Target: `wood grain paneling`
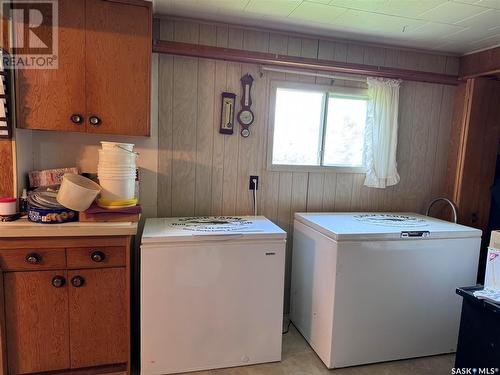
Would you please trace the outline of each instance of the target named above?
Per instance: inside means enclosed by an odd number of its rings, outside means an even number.
[[[459,93],[457,99],[462,100],[462,107],[458,106],[455,120],[456,126],[452,140],[453,147],[450,153],[448,183],[449,193],[459,208],[459,222],[463,224],[486,230],[488,223],[491,197],[490,190],[494,177],[498,145],[500,138],[500,110],[498,104],[500,100],[500,82],[483,78],[469,79],[466,86]]]
[[[180,57],[174,56],[173,79],[173,88],[172,141],[173,156],[172,169],[172,215],[176,216],[182,213],[189,215],[194,215],[195,209],[195,184],[191,183],[195,181],[196,175],[196,152],[197,140],[196,136],[197,112],[198,68],[198,60],[192,58]]]
[[[170,215],[172,211],[172,175],[173,153],[173,136],[172,132],[173,104],[173,63],[174,57],[166,55],[159,56],[158,79],[162,84],[158,86],[158,101],[162,104],[158,106],[158,124],[160,136],[158,138],[158,186],[157,190],[158,198],[158,210],[164,213],[164,215]]]
[[[266,170],[267,137],[270,81],[275,79],[330,84],[330,80],[272,72],[261,74],[258,65],[204,59],[162,55],[159,70],[160,149],[159,154],[159,216],[183,216],[196,214],[229,215],[252,214],[253,197],[248,189],[249,175],[260,175],[258,198],[259,213],[274,221],[288,232],[286,285],[288,290],[294,212],[305,211],[412,211],[423,212],[427,203],[434,197],[443,194],[450,129],[454,87],[445,85],[403,81],[401,89],[398,163],[401,181],[398,185],[385,189],[371,189],[363,186],[364,178],[362,174],[338,173],[276,172]],[[205,23],[195,24],[191,22],[183,25],[181,20],[162,19],[159,32],[175,41],[186,40],[186,35],[190,35],[190,43],[207,43],[230,48],[248,48],[254,51],[286,54],[291,56],[328,59],[337,61],[390,66],[456,74],[453,58],[424,54],[413,54],[390,49],[379,49],[342,42],[304,38],[278,33],[249,32],[243,28],[216,26],[214,39],[214,29]],[[236,124],[234,136],[218,134],[220,111],[220,95],[222,91],[231,91],[241,97],[241,76],[248,72],[254,77],[252,97],[255,119],[249,138],[244,139],[239,135],[240,127]],[[335,85],[354,85],[346,81],[337,80]],[[191,104],[186,105],[185,100],[189,95]],[[285,307],[288,303],[288,291],[285,297]]]
[[[460,188],[461,172],[463,161],[462,145],[464,144],[464,138],[467,130],[468,116],[470,109],[473,84],[474,80],[469,80],[457,88],[453,103],[452,126],[452,131],[450,135],[449,146],[449,154],[447,167],[446,192],[451,199],[456,202],[458,194]]]
[[[483,51],[463,56],[460,59],[460,71],[459,73],[461,77],[470,78],[484,75],[500,73],[500,46]]]

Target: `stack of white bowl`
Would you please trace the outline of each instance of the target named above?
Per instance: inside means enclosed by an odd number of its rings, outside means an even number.
[[[112,202],[118,202],[133,199],[135,194],[136,166],[137,155],[133,150],[134,144],[110,142],[101,141],[102,149],[98,150],[99,154],[98,173],[99,184],[102,188],[101,195],[101,199]]]

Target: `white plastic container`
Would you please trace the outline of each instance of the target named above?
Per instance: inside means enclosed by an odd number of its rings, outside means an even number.
[[[128,165],[122,166],[112,166],[108,165],[104,166],[100,164],[98,166],[98,170],[100,170],[108,172],[115,172],[113,171],[121,172],[125,172],[123,171],[130,172],[135,172],[136,168],[135,166],[126,166]]]
[[[16,214],[17,210],[17,199],[13,197],[6,197],[4,198],[0,198],[0,215],[3,216],[7,216]]]
[[[115,142],[101,141],[101,145],[103,150],[112,150],[114,151],[118,149],[126,150],[131,151],[133,150],[134,144],[124,143]]]
[[[135,179],[135,175],[129,174],[118,174],[116,173],[111,175],[101,174],[98,175],[99,180],[106,179]]]
[[[136,169],[136,165],[117,164],[113,165],[108,163],[103,164],[101,163],[98,164],[98,169],[113,171],[115,170],[120,171],[126,170],[129,171],[134,170]]]
[[[99,176],[99,181],[102,188],[101,195],[102,199],[109,201],[119,201],[126,200],[134,198],[135,194],[135,176],[131,177],[122,178],[118,177],[107,177]]]
[[[98,177],[111,177],[109,178],[118,177],[135,177],[136,173],[135,170],[125,171],[120,171],[116,170],[112,171],[105,171],[99,170],[98,173]]]
[[[99,159],[99,163],[110,163],[135,165],[137,157],[137,155],[135,154],[124,151],[116,152],[104,152],[101,150],[98,151]]]
[[[63,206],[76,211],[84,211],[89,208],[101,190],[101,186],[88,178],[75,174],[70,174],[66,173],[63,177],[61,185],[58,193],[56,199]]]
[[[114,175],[110,176],[102,175],[98,175],[99,181],[106,180],[124,180],[135,179],[135,176],[129,175]]]
[[[129,162],[131,163],[120,161],[113,162],[105,161],[99,161],[98,166],[98,167],[109,168],[120,168],[118,169],[127,168],[136,168],[136,166],[135,162]]]
[[[135,178],[136,174],[135,171],[123,172],[116,171],[110,172],[105,172],[99,171],[98,174],[98,178],[125,178],[123,177]]]
[[[98,151],[99,153],[104,155],[113,154],[124,155],[133,156],[137,156],[138,154],[134,152],[120,146],[119,147],[103,149],[98,149]]]

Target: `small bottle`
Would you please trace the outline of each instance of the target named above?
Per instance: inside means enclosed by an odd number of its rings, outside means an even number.
[[[27,214],[28,208],[27,194],[27,190],[24,188],[20,199],[19,210],[21,214],[22,215],[23,215]]]
[[[138,200],[139,200],[140,192],[140,181],[139,168],[136,168],[135,188],[135,192],[134,197],[135,198]]]

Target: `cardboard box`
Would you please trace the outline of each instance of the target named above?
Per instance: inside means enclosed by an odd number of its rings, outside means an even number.
[[[490,242],[489,247],[500,250],[500,230],[496,230],[491,232]]]
[[[486,289],[491,289],[496,291],[500,291],[500,250],[489,247],[488,250],[486,262],[486,267],[484,287]]]
[[[71,173],[78,174],[79,172],[78,167],[69,167],[67,168],[62,168],[28,172],[29,182],[30,188],[35,188],[45,186],[57,185],[61,183],[63,175],[66,173]]]
[[[500,291],[500,231],[492,231],[486,261],[486,267],[484,287],[486,289],[490,289]]]

